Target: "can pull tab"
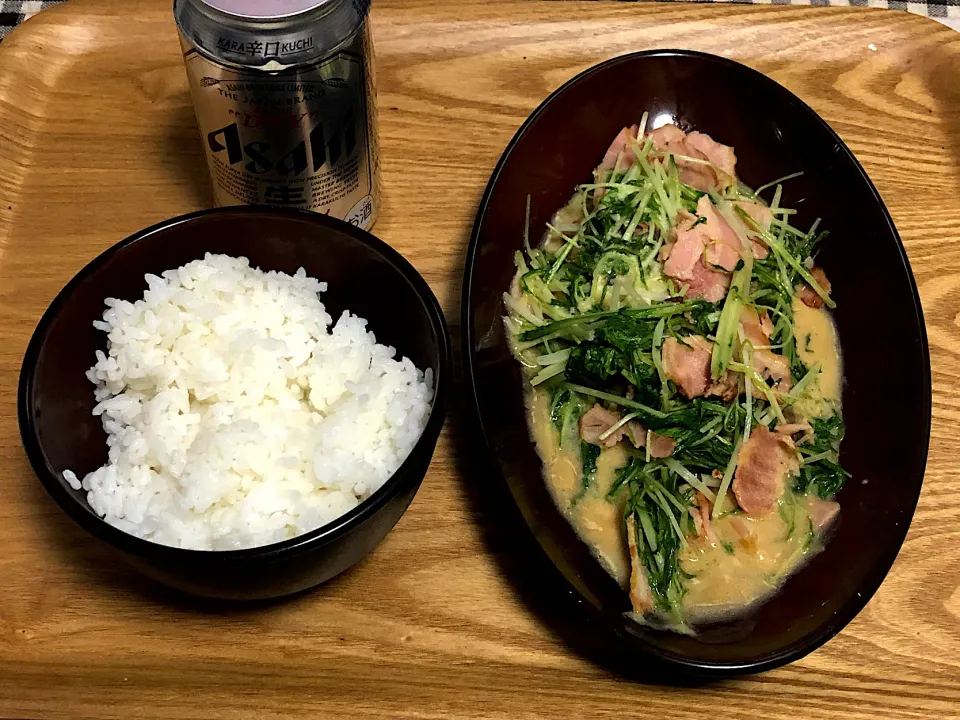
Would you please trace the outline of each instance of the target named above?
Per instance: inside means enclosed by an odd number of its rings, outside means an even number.
[[[288,17],[312,10],[330,2],[330,0],[202,0],[202,2],[212,8],[228,14],[240,17],[260,19],[276,19]]]

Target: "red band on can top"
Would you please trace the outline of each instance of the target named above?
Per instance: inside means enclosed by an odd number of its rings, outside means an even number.
[[[330,0],[201,0],[207,5],[215,9],[235,16],[262,19],[273,19],[291,16],[307,11],[325,4]]]

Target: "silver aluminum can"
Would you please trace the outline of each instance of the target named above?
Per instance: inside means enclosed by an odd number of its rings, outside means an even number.
[[[373,56],[368,19],[370,0],[173,0],[194,107],[205,150],[217,205],[257,204],[301,208],[335,216],[365,229],[372,227],[379,208],[379,162]]]

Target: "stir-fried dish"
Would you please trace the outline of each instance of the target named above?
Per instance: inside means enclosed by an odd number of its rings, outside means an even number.
[[[827,233],[790,224],[795,211],[780,205],[783,178],[752,191],[737,179],[735,150],[699,132],[685,132],[671,123],[645,133],[643,122],[618,133],[590,182],[578,187],[571,201],[554,215],[539,246],[516,255],[517,273],[505,298],[505,325],[514,353],[525,368],[525,392],[530,426],[554,500],[603,566],[628,590],[636,619],[686,632],[696,623],[736,613],[772,594],[792,572],[821,547],[824,533],[840,511],[833,498],[848,476],[837,460],[844,429],[840,408],[841,370],[828,279],[812,258]]]

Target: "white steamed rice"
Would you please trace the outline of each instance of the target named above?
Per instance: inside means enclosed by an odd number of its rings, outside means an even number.
[[[97,363],[86,375],[95,385],[96,409],[108,436],[109,462],[80,481],[71,470],[63,474],[73,488],[86,490],[89,505],[112,526],[157,543],[185,548],[223,550],[259,546],[302,534],[345,514],[381,487],[406,458],[424,429],[432,399],[431,369],[422,374],[409,359],[394,360],[395,349],[378,344],[363,319],[345,312],[334,326],[318,296],[327,286],[300,270],[293,276],[251,268],[247,259],[208,254],[204,259],[146,279],[149,288],[135,304],[110,298],[99,329],[108,333],[108,354],[97,351]]]

